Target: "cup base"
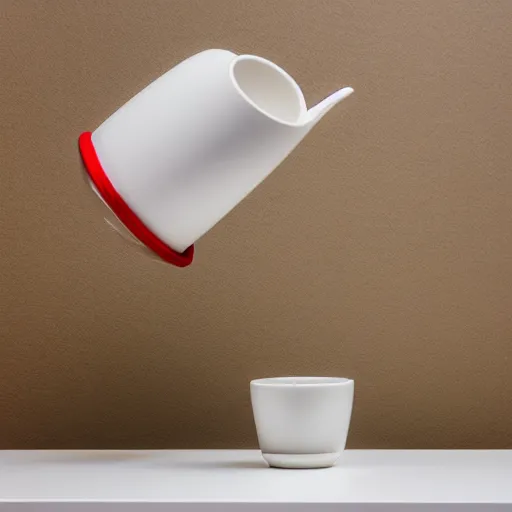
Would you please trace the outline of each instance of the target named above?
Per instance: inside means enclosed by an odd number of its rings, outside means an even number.
[[[340,455],[339,451],[332,453],[308,454],[286,454],[262,453],[263,457],[270,467],[289,469],[309,469],[326,468],[334,466]]]

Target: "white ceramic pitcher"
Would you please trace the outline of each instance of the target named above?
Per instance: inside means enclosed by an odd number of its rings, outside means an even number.
[[[333,94],[308,111],[303,94],[294,80],[282,69],[268,60],[253,55],[238,55],[226,50],[214,49],[201,52],[185,60],[149,85],[118,110],[85,139],[81,138],[82,157],[88,151],[93,153],[112,186],[143,226],[161,242],[179,255],[187,250],[233,208],[276,168],[329,109],[352,93],[354,89],[346,87]],[[93,186],[108,206],[119,216],[115,206],[106,198],[93,179]],[[89,171],[92,164],[84,157],[85,164]],[[128,226],[136,238],[142,239],[136,231]]]

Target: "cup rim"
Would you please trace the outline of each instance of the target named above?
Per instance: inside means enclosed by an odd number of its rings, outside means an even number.
[[[304,123],[304,117],[308,110],[302,90],[292,76],[279,66],[270,60],[255,55],[247,54],[242,54],[235,57],[231,63],[229,70],[230,78],[238,94],[254,108],[259,112],[268,118],[282,125],[294,127],[301,127]],[[283,77],[293,91],[298,102],[300,111],[299,115],[295,121],[289,121],[281,118],[261,107],[251,98],[239,84],[236,74],[236,68],[239,63],[245,61],[252,61],[265,66],[272,70],[277,74]]]
[[[354,381],[348,378],[336,377],[304,376],[288,376],[286,377],[275,377],[256,379],[251,381],[251,386],[283,387],[306,387],[345,386],[353,383]]]

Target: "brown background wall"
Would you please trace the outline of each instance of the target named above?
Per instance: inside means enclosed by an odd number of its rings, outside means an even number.
[[[512,211],[512,100],[512,1],[456,1],[226,0],[180,1],[92,0],[0,1],[0,165],[0,447],[255,447],[247,383],[254,377],[293,374],[348,375],[356,380],[356,401],[350,447],[512,448]],[[341,85],[352,85],[357,91],[345,108],[332,111],[291,157],[253,194],[197,244],[197,258],[192,268],[181,270],[154,263],[131,251],[102,221],[94,198],[84,192],[76,141],[80,131],[92,129],[142,87],[187,56],[213,46],[264,56],[283,66],[301,83],[310,106]]]

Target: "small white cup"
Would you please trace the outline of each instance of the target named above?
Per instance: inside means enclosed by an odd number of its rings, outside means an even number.
[[[333,466],[345,447],[352,410],[354,390],[354,381],[346,378],[304,377],[281,377],[252,380],[251,385],[251,399],[259,443],[263,457],[271,467],[288,468],[321,468]]]

